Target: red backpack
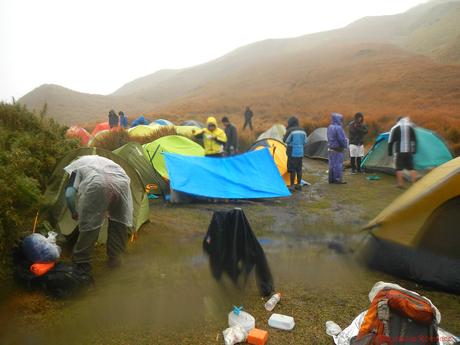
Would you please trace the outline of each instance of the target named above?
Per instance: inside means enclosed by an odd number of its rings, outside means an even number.
[[[428,300],[411,292],[394,289],[383,289],[374,298],[366,314],[357,336],[351,340],[350,345],[388,345],[415,344],[434,345],[439,343],[437,333],[435,312]]]

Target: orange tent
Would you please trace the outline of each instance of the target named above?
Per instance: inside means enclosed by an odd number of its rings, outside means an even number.
[[[76,126],[72,126],[67,130],[66,134],[66,138],[74,138],[80,140],[81,147],[82,146],[86,146],[90,140],[91,136],[84,128]]]
[[[99,132],[103,130],[109,130],[110,128],[109,123],[107,122],[103,122],[98,124],[97,124],[91,133],[93,137],[94,136]]]

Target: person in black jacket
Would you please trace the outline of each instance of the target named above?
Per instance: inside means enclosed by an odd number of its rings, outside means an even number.
[[[355,114],[354,120],[350,122],[348,126],[349,130],[349,142],[350,160],[351,164],[352,174],[356,174],[356,172],[361,172],[361,162],[364,155],[364,136],[368,133],[368,129],[364,122],[363,113],[359,112]]]
[[[247,106],[245,110],[244,116],[245,120],[243,128],[243,130],[247,127],[245,126],[249,126],[249,127],[251,131],[253,130],[252,121],[253,113],[249,106]]]
[[[215,211],[203,242],[203,249],[209,256],[209,260],[212,274],[216,280],[220,280],[223,273],[227,273],[233,282],[237,285],[239,276],[243,275],[246,280],[251,271],[255,266],[256,274],[256,279],[261,295],[268,296],[274,291],[273,280],[270,269],[263,250],[252,229],[242,209],[236,207],[235,209],[223,211]]]
[[[396,155],[395,163],[397,182],[398,188],[404,188],[404,181],[403,170],[405,169],[410,171],[412,182],[415,182],[417,178],[417,174],[414,168],[413,156],[416,152],[417,143],[415,129],[414,131],[413,125],[407,116],[403,118],[399,118],[397,124],[391,129],[388,141],[388,152],[389,156]]]
[[[235,155],[238,151],[238,141],[237,130],[236,128],[230,121],[227,117],[223,117],[222,122],[225,128],[225,133],[227,137],[227,142],[225,143],[224,150],[227,156]]]

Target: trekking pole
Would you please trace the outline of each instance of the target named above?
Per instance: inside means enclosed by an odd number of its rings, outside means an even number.
[[[39,210],[37,210],[34,222],[33,229],[32,233],[35,233],[36,228],[38,220],[39,214]]]

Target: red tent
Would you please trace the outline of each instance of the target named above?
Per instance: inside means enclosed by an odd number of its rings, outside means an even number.
[[[82,146],[87,146],[88,143],[91,137],[91,136],[84,128],[76,126],[72,126],[67,130],[66,134],[66,138],[74,138],[79,139]]]
[[[96,125],[91,134],[94,136],[99,132],[103,130],[110,130],[110,127],[108,122],[104,122]]]

